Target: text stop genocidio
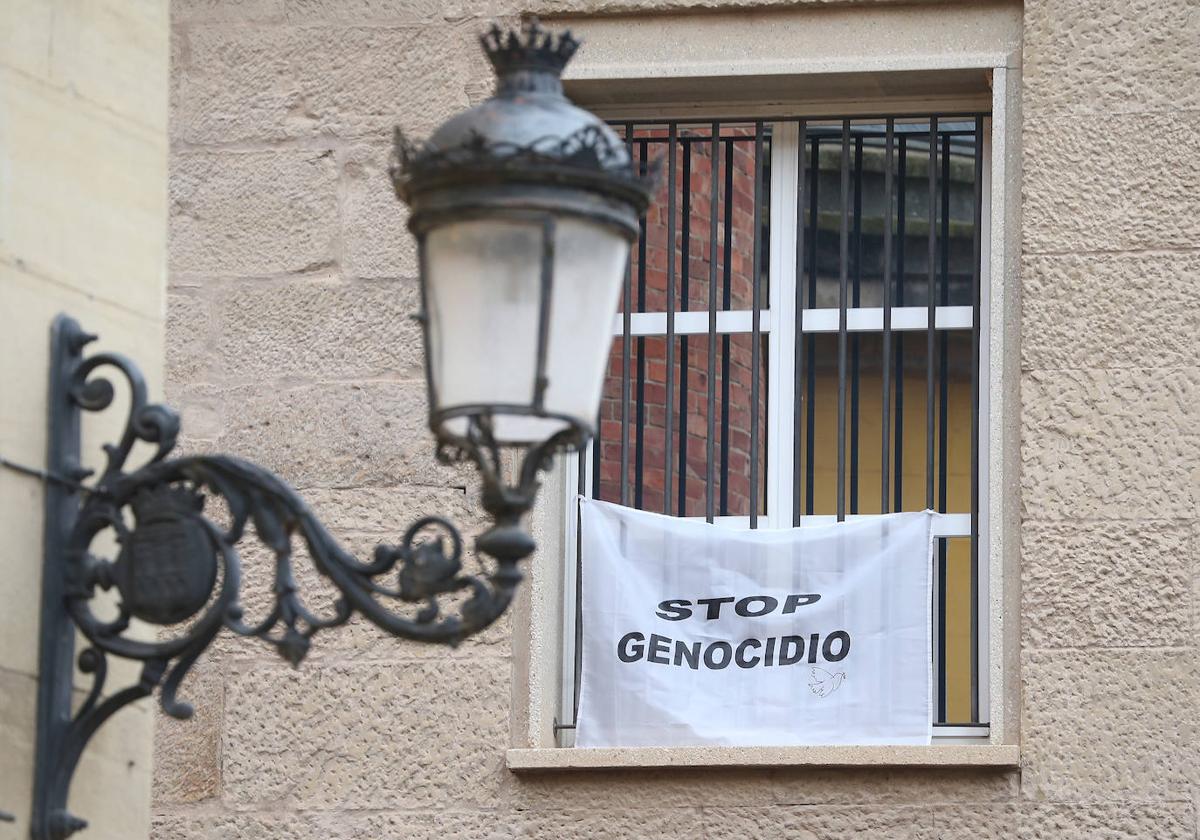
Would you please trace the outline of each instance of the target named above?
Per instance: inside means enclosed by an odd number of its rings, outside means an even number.
[[[624,634],[617,643],[617,657],[624,663],[644,662],[660,665],[686,666],[694,670],[702,667],[712,670],[721,670],[733,664],[740,668],[786,666],[800,663],[839,662],[849,654],[851,645],[850,635],[842,629],[825,634],[771,636],[764,639],[748,638],[736,643],[719,640],[706,643],[700,641],[688,642],[653,633],[648,636],[637,631]],[[662,620],[678,622],[690,619],[711,621],[720,619],[724,606],[732,604],[733,613],[744,618],[762,617],[778,611],[782,615],[794,614],[799,607],[816,603],[822,597],[815,593],[787,595],[783,600],[767,595],[756,595],[739,598],[728,596],[691,599],[668,599],[659,603],[655,615]]]

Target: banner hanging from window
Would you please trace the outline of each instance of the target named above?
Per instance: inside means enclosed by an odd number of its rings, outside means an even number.
[[[775,530],[731,530],[699,521],[674,518],[581,498],[582,538],[582,685],[576,737],[577,747],[718,745],[761,746],[833,744],[929,744],[932,732],[932,512],[864,517],[835,525]]]

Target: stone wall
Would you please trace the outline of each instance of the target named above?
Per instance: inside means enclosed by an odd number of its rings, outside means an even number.
[[[523,713],[509,697],[513,661],[507,624],[453,652],[392,641],[359,624],[322,638],[298,674],[255,641],[223,641],[183,687],[199,719],[158,727],[155,837],[161,840],[229,838],[787,837],[802,838],[1195,838],[1195,781],[1200,762],[1193,712],[1199,699],[1193,602],[1200,378],[1198,218],[1200,123],[1194,59],[1200,47],[1200,10],[1190,0],[1035,0],[1025,4],[1020,458],[1021,580],[1020,640],[1020,770],[906,768],[635,771],[515,776],[503,768],[511,717]],[[406,317],[415,308],[414,259],[384,173],[387,131],[395,120],[419,134],[488,91],[488,71],[473,41],[484,20],[520,11],[506,2],[334,0],[175,0],[173,27],[169,396],[183,410],[190,448],[229,450],[265,463],[306,492],[322,516],[360,552],[418,514],[437,511],[477,520],[469,473],[435,467],[424,419],[418,335]],[[537,10],[581,13],[770,4],[553,0]]]
[[[45,467],[50,328],[55,315],[66,311],[102,339],[93,347],[128,354],[143,367],[155,399],[161,394],[166,247],[168,9],[159,0],[15,0],[0,4],[0,360],[0,456],[35,468]],[[0,839],[29,838],[35,740],[43,522],[42,483],[28,476],[0,468],[0,810],[14,816],[14,822],[0,822]],[[153,712],[149,704],[136,704],[115,716],[88,746],[72,785],[71,810],[91,823],[88,840],[125,840],[147,834],[149,822]],[[102,443],[119,439],[125,419],[117,417],[126,398],[118,383],[117,409],[84,420],[83,453],[87,467],[103,467]],[[114,666],[108,686],[136,683],[137,668]],[[79,675],[79,687],[90,688],[92,678]]]

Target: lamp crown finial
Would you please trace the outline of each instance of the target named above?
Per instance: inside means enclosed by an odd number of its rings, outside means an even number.
[[[480,38],[482,46],[498,76],[503,77],[522,70],[550,72],[558,76],[582,43],[567,30],[557,34],[546,30],[534,16],[524,20],[519,29],[502,30],[497,24],[493,24]]]

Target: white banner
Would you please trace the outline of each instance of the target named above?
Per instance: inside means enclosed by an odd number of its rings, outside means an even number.
[[[737,530],[582,499],[582,682],[575,746],[792,745],[821,744],[929,744],[932,732],[932,512],[865,517],[840,524],[781,530]]]

